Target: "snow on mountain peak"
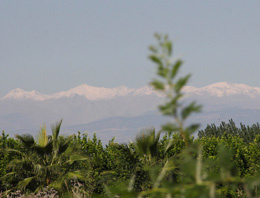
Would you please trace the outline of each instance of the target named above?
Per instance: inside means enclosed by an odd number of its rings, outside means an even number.
[[[125,87],[127,86],[122,86],[114,88],[95,87],[86,84],[82,84],[78,86],[67,91],[63,91],[49,95],[45,95],[38,92],[34,90],[29,92],[18,88],[11,91],[5,96],[1,99],[19,99],[17,100],[25,99],[29,99],[39,101],[47,100],[48,99],[52,99],[67,98],[76,96],[76,95],[84,97],[89,100],[101,100],[110,99],[119,96],[136,95],[134,96],[141,95],[148,95],[155,94],[155,93],[150,86],[149,88],[148,86],[136,89]]]
[[[41,94],[38,92],[34,90],[32,91],[24,91],[23,89],[17,88],[11,91],[5,96],[1,99],[16,99],[20,100],[25,99],[31,99],[39,101],[42,101],[48,99],[48,96],[46,95]]]
[[[45,95],[38,92],[34,90],[32,91],[25,91],[19,88],[15,89],[11,91],[5,96],[1,99],[11,99],[11,98],[20,100],[25,99],[29,99],[39,101],[50,99],[54,99],[65,98],[73,97],[77,95],[84,97],[89,100],[102,100],[111,99],[115,97],[122,96],[132,95],[133,96],[139,96],[156,94],[158,97],[163,95],[155,91],[152,87],[148,86],[141,87],[136,89],[123,86],[112,88],[96,87],[85,84],[83,84],[71,89],[67,91],[60,92],[50,95]],[[234,84],[226,82],[221,82],[219,83],[215,83],[204,87],[198,88],[192,86],[188,86],[184,87],[184,92],[189,95],[206,95],[220,97],[228,96],[233,95],[246,95],[252,97],[250,98],[255,98],[256,96],[260,96],[260,87],[253,87],[243,84]]]
[[[53,97],[57,99],[63,97],[72,97],[76,95],[82,96],[88,99],[89,100],[95,100],[110,99],[116,96],[121,96],[129,94],[131,91],[132,90],[124,86],[115,88],[110,88],[98,87],[90,86],[85,84],[81,84],[83,85],[80,85],[67,91],[60,92],[56,94],[53,95]]]
[[[198,95],[202,95],[206,94],[208,95],[220,97],[234,95],[245,95],[249,96],[253,98],[260,95],[260,88],[258,87],[252,87],[245,84],[234,84],[226,82],[218,82],[220,83],[215,83],[204,87],[192,89],[189,90],[189,93]]]
[[[91,86],[84,84],[83,84],[64,92],[60,92],[54,95],[55,98],[66,97],[71,97],[75,95],[85,96],[84,97],[90,100],[96,100],[109,99],[113,98],[117,96],[136,95],[150,95],[154,93],[149,88],[145,87],[137,89],[129,88],[125,86],[123,86],[112,88],[97,87]]]

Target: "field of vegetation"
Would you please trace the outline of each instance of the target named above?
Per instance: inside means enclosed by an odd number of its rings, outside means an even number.
[[[61,121],[53,125],[51,136],[46,133],[46,126],[42,127],[36,138],[29,134],[23,135],[17,135],[13,139],[3,132],[0,138],[0,192],[2,197],[127,197],[131,198],[136,197],[163,197],[167,198],[182,197],[208,197],[212,198],[219,197],[260,197],[260,125],[245,126],[241,123],[238,128],[231,119],[228,123],[222,122],[219,127],[213,124],[198,132],[198,137],[194,139],[193,133],[198,131],[200,125],[196,123],[187,126],[186,121],[192,114],[200,111],[202,107],[195,102],[184,104],[182,90],[189,80],[190,75],[179,77],[179,71],[182,65],[182,60],[172,61],[172,45],[167,36],[156,35],[159,44],[150,47],[151,53],[150,58],[157,66],[158,79],[153,80],[151,84],[155,89],[165,94],[167,100],[159,108],[163,115],[171,117],[172,121],[162,126],[160,132],[153,129],[145,129],[139,133],[133,142],[126,144],[119,144],[113,139],[105,146],[96,136],[90,137],[86,134],[80,133],[66,137],[61,135],[60,131]]]

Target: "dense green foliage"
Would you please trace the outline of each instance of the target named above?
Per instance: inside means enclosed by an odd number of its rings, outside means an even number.
[[[36,141],[33,136],[25,134],[26,135],[16,135],[16,137],[19,141],[19,145],[18,149],[15,149],[5,146],[1,149],[4,157],[15,153],[16,157],[10,160],[5,169],[6,174],[1,177],[1,181],[5,184],[6,188],[0,190],[6,190],[7,193],[15,189],[19,189],[25,192],[36,192],[47,186],[52,187],[59,191],[64,190],[65,185],[64,183],[71,178],[77,177],[78,178],[84,178],[80,171],[73,170],[72,165],[76,162],[82,160],[87,160],[87,158],[80,154],[80,149],[76,150],[76,144],[71,144],[73,136],[65,137],[59,135],[61,123],[60,121],[56,126],[53,126],[52,135],[47,137],[46,128],[44,125],[38,135],[38,140]],[[6,142],[11,142],[10,138],[6,140]]]
[[[8,134],[7,136],[3,130],[1,137],[0,135],[0,151],[4,151],[8,149],[17,149],[17,150],[21,149],[20,143],[16,140],[12,138],[10,138]],[[0,177],[2,177],[6,175],[8,171],[7,168],[7,164],[8,166],[9,162],[17,158],[19,158],[19,155],[5,152],[0,152]],[[9,184],[9,182],[4,182],[1,178],[0,183],[0,187],[1,191],[4,189],[8,188]]]
[[[176,133],[171,135],[166,134],[160,139],[156,138],[154,130],[146,130],[143,135],[144,139],[141,139],[142,135],[137,136],[136,142],[127,145],[115,143],[112,139],[105,147],[95,136],[91,139],[86,135],[77,134],[71,141],[73,144],[80,145],[81,150],[90,160],[86,163],[85,161],[74,163],[74,165],[64,170],[63,176],[71,170],[82,169],[89,176],[79,181],[85,184],[84,193],[90,195],[102,195],[104,192],[104,184],[107,184],[113,190],[118,191],[118,186],[122,189],[127,187],[129,181],[134,178],[133,187],[135,190],[131,196],[138,196],[135,193],[152,189],[156,175],[165,164],[167,160],[172,158],[176,167],[172,170],[171,175],[166,175],[177,184],[189,180],[195,179],[193,173],[189,173],[189,178],[180,178],[180,171],[188,172],[194,169],[196,163],[196,143],[202,144],[201,154],[207,165],[207,171],[211,174],[208,178],[214,178],[213,180],[221,180],[221,168],[226,167],[230,172],[224,173],[232,180],[237,177],[241,179],[252,178],[260,173],[260,167],[259,163],[260,155],[259,149],[260,143],[260,135],[256,135],[251,143],[246,143],[241,137],[232,135],[227,133],[221,137],[211,135],[202,137],[197,139],[190,138],[188,143],[192,145],[193,150],[185,150],[187,147],[181,135]],[[232,197],[237,197],[237,193],[243,192],[243,188],[238,185],[234,189],[219,182],[218,189],[218,193]],[[22,145],[17,141],[8,137],[3,133],[1,137],[1,150],[15,147],[22,151]],[[6,165],[13,159],[19,159],[19,154],[11,159],[9,154],[7,155],[1,155],[1,164],[3,176],[10,171],[10,167]],[[18,181],[8,180],[4,177],[4,183],[0,184],[2,192],[9,186],[16,186],[18,189]],[[17,170],[17,176],[23,172],[20,177],[29,178],[26,174],[26,166],[22,165],[23,170]],[[220,159],[221,149],[223,145],[225,154],[228,159]],[[35,185],[28,186],[28,190],[32,192],[38,187],[38,183],[34,183]],[[189,151],[195,157],[183,159],[183,155]],[[167,148],[170,142],[172,142],[171,148]],[[7,146],[3,141],[11,143]]]
[[[157,73],[159,78],[152,81],[151,85],[166,96],[166,102],[159,107],[163,114],[172,118],[172,122],[166,123],[158,133],[152,128],[141,131],[132,143],[124,144],[116,143],[114,138],[107,145],[103,145],[101,141],[95,135],[91,138],[86,134],[79,134],[66,137],[59,135],[61,122],[57,123],[52,129],[52,135],[47,135],[45,125],[40,131],[36,139],[30,135],[17,135],[15,139],[9,137],[3,132],[0,138],[0,192],[7,196],[15,193],[36,195],[39,191],[57,194],[63,197],[164,197],[168,198],[175,197],[258,197],[260,184],[260,128],[259,124],[248,126],[241,124],[239,129],[231,119],[229,123],[222,122],[219,127],[213,124],[198,132],[198,139],[191,136],[194,132],[198,130],[199,124],[186,125],[187,118],[192,114],[200,111],[201,107],[194,102],[187,104],[182,101],[183,95],[182,90],[191,76],[177,77],[183,61],[172,62],[172,44],[166,36],[156,35],[159,45],[150,47],[151,53],[150,58],[157,66]]]
[[[237,136],[241,138],[247,143],[253,142],[256,136],[260,134],[260,127],[259,123],[255,124],[254,124],[251,126],[245,126],[244,124],[240,123],[240,128],[237,127],[232,119],[228,121],[230,122],[229,123],[221,122],[222,123],[218,126],[214,125],[216,124],[207,125],[207,126],[204,130],[200,130],[198,133],[199,138],[204,137],[209,137],[213,136],[218,137],[222,137],[228,134],[230,135]]]
[[[70,140],[71,144],[78,145],[82,154],[90,160],[73,162],[75,163],[63,170],[62,177],[73,170],[84,170],[87,178],[78,177],[80,183],[85,184],[83,193],[90,195],[101,195],[105,193],[104,184],[108,185],[110,190],[118,194],[118,189],[127,189],[132,177],[134,178],[133,185],[134,192],[128,196],[137,196],[138,192],[146,191],[153,188],[156,176],[167,161],[167,159],[174,159],[174,167],[166,177],[177,184],[189,181],[195,180],[193,173],[188,171],[194,171],[194,167],[197,162],[196,160],[198,143],[202,145],[201,152],[203,161],[206,165],[207,172],[211,174],[208,178],[221,181],[221,168],[226,167],[228,172],[223,175],[230,179],[226,184],[219,182],[216,187],[218,193],[224,196],[237,197],[238,193],[244,193],[243,187],[239,185],[241,179],[247,179],[259,175],[260,171],[260,166],[259,162],[260,156],[260,135],[255,135],[253,141],[249,143],[245,142],[242,138],[237,135],[226,133],[222,136],[206,135],[197,139],[189,138],[189,145],[193,145],[188,151],[184,140],[180,134],[175,133],[171,135],[166,134],[159,139],[155,135],[155,130],[147,130],[142,134],[138,135],[134,143],[126,144],[119,144],[111,140],[107,145],[103,146],[100,140],[95,136],[91,139],[86,135],[79,134]],[[10,173],[10,162],[16,159],[22,160],[20,155],[12,155],[8,152],[1,155],[1,191],[5,191],[11,186],[15,186],[14,190],[19,189],[18,180],[4,177],[6,173]],[[2,133],[1,140],[1,150],[15,149],[23,151],[22,143]],[[17,171],[16,175],[22,180],[27,179],[30,169],[23,164]],[[39,183],[35,183],[27,187],[27,192],[33,192],[38,187]],[[180,178],[180,171],[189,172],[190,176]],[[195,158],[183,158],[187,152],[190,152],[188,156],[192,153]],[[231,184],[231,181],[240,178],[234,188]],[[224,145],[224,155],[224,160],[219,158]],[[249,130],[256,126],[246,126]],[[168,149],[170,141],[172,145]],[[57,174],[63,169],[59,166],[60,171]],[[35,172],[31,170],[31,175]],[[55,177],[54,173],[51,177]],[[46,181],[45,186],[48,185]]]

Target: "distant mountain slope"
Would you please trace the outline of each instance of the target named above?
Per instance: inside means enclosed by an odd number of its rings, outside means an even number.
[[[41,101],[29,100],[16,100],[12,99],[0,101],[0,129],[11,130],[28,129],[26,128],[39,127],[44,122],[48,125],[61,119],[64,119],[63,125],[69,125],[86,124],[101,119],[118,116],[137,116],[156,109],[157,104],[161,102],[162,98],[153,96],[145,96],[123,96],[107,100],[102,100],[92,101],[80,96],[76,96],[71,98],[64,98]]]
[[[7,95],[0,99],[0,130],[5,130],[9,133],[21,133],[30,132],[37,133],[42,123],[49,125],[63,118],[63,126],[66,132],[87,131],[95,131],[103,136],[111,137],[111,134],[121,134],[121,138],[132,137],[142,128],[150,126],[158,127],[164,122],[165,118],[161,118],[156,106],[163,103],[164,97],[159,93],[154,91],[148,86],[136,89],[128,88],[124,86],[113,88],[94,87],[84,84],[69,90],[56,93],[50,95],[42,94],[36,91],[25,91],[21,89],[17,89],[10,91]],[[186,96],[183,102],[187,101],[196,100],[199,104],[203,104],[203,112],[193,117],[191,121],[201,122],[203,126],[207,123],[217,123],[223,120],[226,121],[231,118],[238,122],[244,121],[245,124],[249,123],[256,122],[260,119],[260,88],[241,84],[234,84],[222,82],[199,88],[188,86],[184,88]]]
[[[136,134],[143,130],[147,128],[154,128],[159,131],[161,125],[172,120],[172,119],[161,115],[156,111],[142,115],[133,117],[113,117],[99,120],[86,124],[63,127],[63,132],[67,134],[76,133],[79,131],[83,134],[87,133],[91,138],[94,132],[106,143],[114,137],[115,137],[117,142],[125,142],[130,140],[134,140]],[[218,125],[223,121],[228,122],[232,118],[239,127],[240,122],[249,126],[258,122],[260,123],[260,110],[247,109],[231,108],[228,109],[223,109],[212,111],[205,111],[194,115],[188,120],[186,124],[196,123],[200,123],[200,129],[203,129],[207,126],[205,125],[214,123]]]
[[[129,140],[133,140],[136,134],[137,133],[146,128],[154,128],[159,129],[159,126],[169,120],[169,119],[160,115],[157,111],[153,111],[139,116],[131,117],[112,117],[95,121],[88,124],[76,125],[71,126],[67,127],[64,127],[64,133],[75,133],[79,131],[84,134],[86,131],[91,137],[95,131],[98,137],[102,138],[107,143],[112,137],[116,137],[116,141],[123,142]]]

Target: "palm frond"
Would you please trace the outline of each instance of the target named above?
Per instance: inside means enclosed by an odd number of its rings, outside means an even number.
[[[34,179],[34,175],[33,177],[26,178],[18,183],[18,187],[24,189],[25,189],[28,184]]]
[[[59,146],[59,138],[58,140],[61,125],[62,121],[61,119],[61,121],[52,126],[52,138],[53,144],[52,142],[53,147],[53,151],[54,155],[53,158],[55,159],[58,153],[59,149],[58,150]]]
[[[85,176],[81,171],[77,170],[78,171],[68,172],[67,175],[67,179],[71,179],[76,178],[83,181],[84,179],[85,181]]]
[[[158,133],[156,137],[155,136],[155,129],[153,128],[149,129],[146,129],[142,130],[140,134],[136,137],[135,146],[136,148],[138,153],[142,155],[147,155],[152,154],[154,153],[158,143],[160,136],[160,132]]]
[[[0,178],[2,181],[5,180],[5,179],[10,177],[11,176],[15,175],[17,173],[13,172],[10,172],[6,174]]]
[[[44,124],[41,128],[40,132],[39,130],[38,139],[38,145],[42,147],[45,147],[48,143],[48,138],[46,129],[46,125]]]
[[[156,134],[156,138],[155,135],[155,131],[154,129],[153,134],[151,137],[151,143],[152,143],[149,149],[150,150],[150,154],[153,156],[156,156],[158,151],[158,144],[160,137],[161,132],[160,131]]]
[[[22,159],[14,159],[8,163],[7,168],[10,169],[11,169],[20,165],[23,166],[23,164],[27,163],[31,163],[30,162],[27,158],[26,161],[23,157]]]
[[[60,177],[50,184],[49,187],[51,187],[59,191],[62,191],[63,190],[65,186],[68,188],[70,186],[67,186],[66,186],[68,182],[69,182],[70,179],[78,179],[82,181],[83,181],[87,178],[86,177],[85,173],[79,170],[76,171],[68,172],[64,175],[61,176],[63,177]]]
[[[16,135],[16,138],[20,140],[22,143],[24,147],[29,148],[35,144],[35,141],[32,135],[28,134],[24,134],[22,135]]]
[[[58,153],[61,154],[67,152],[65,153],[70,153],[70,150],[68,149],[70,145],[72,138],[73,140],[73,135],[72,135],[68,137],[67,137],[64,142],[60,141],[59,146],[59,148]],[[72,151],[73,153],[73,150]]]
[[[20,151],[16,149],[6,148],[5,149],[1,149],[0,151],[3,152],[11,153],[12,152],[19,154],[22,156],[25,155]]]
[[[56,123],[56,124],[52,126],[52,138],[55,143],[58,139],[59,134],[61,125],[62,124],[62,120],[60,120],[60,121]]]
[[[74,155],[70,155],[70,159],[67,161],[70,165],[71,164],[77,161],[85,161],[89,159],[89,158],[80,154],[72,154]]]
[[[51,154],[52,152],[53,145],[52,142],[53,144],[52,140],[48,142],[47,143],[45,146],[37,145],[36,144],[34,148],[35,150],[35,151],[37,154],[42,156]]]

